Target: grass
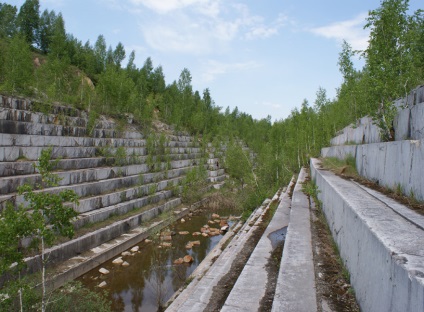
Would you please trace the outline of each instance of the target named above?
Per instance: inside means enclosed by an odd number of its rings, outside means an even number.
[[[409,194],[406,194],[404,187],[399,183],[392,187],[388,187],[366,179],[359,175],[356,169],[355,158],[350,155],[345,160],[341,160],[331,157],[321,159],[321,162],[323,169],[331,171],[344,178],[352,179],[360,184],[378,191],[408,207],[413,210],[422,215],[424,215],[424,202],[417,199],[413,190],[410,190]]]
[[[331,171],[339,175],[343,175],[343,176],[355,178],[359,178],[359,175],[356,168],[356,162],[354,157],[350,155],[345,159],[343,160],[333,157],[323,158],[322,160],[322,164],[323,168]]]

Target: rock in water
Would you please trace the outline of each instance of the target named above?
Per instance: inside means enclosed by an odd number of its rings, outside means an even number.
[[[182,223],[186,222],[184,218],[182,218],[181,220],[181,224]]]
[[[189,255],[185,255],[187,256],[184,256],[183,261],[184,259],[184,263],[189,263],[193,262],[193,258]]]
[[[217,219],[221,217],[217,214],[215,213],[211,215],[213,216],[211,218],[213,219]]]
[[[101,274],[106,275],[110,273],[109,270],[108,270],[104,268],[100,268],[99,271]]]
[[[102,282],[97,286],[100,288],[105,288],[107,285],[108,284],[104,281]]]
[[[120,257],[115,259],[111,262],[114,264],[120,265],[124,262],[122,258],[123,257]]]
[[[129,263],[125,261],[125,262],[122,263],[122,266],[127,267],[130,265]]]
[[[174,259],[174,264],[182,264],[184,262],[183,258],[179,258],[175,260]]]
[[[131,248],[131,252],[135,252],[139,251],[139,246],[135,246]]]

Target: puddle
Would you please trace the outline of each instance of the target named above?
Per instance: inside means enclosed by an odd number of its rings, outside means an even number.
[[[279,246],[280,246],[283,241],[285,240],[287,232],[287,226],[283,228],[275,231],[269,234],[268,233],[268,238],[270,239],[272,247],[273,250]]]
[[[122,255],[119,255],[97,267],[81,277],[78,280],[91,289],[99,290],[98,285],[103,281],[108,284],[104,289],[108,294],[111,301],[113,311],[158,311],[158,307],[163,304],[184,284],[186,280],[207,255],[218,243],[223,236],[219,235],[207,237],[201,235],[193,236],[192,232],[200,232],[202,227],[207,224],[214,228],[220,228],[220,224],[208,224],[212,217],[212,212],[217,213],[221,216],[229,216],[230,212],[224,209],[212,211],[202,210],[191,217],[183,217],[187,221],[183,223],[178,220],[165,231],[173,232],[171,237],[167,236],[168,241],[161,241],[159,234],[149,244],[144,241],[137,244],[139,251],[127,256],[122,256],[122,260],[128,262],[129,266],[125,267],[111,262]],[[192,263],[174,264],[174,260],[181,258],[189,254],[193,259]],[[200,244],[193,245],[191,249],[186,249],[187,244],[191,241],[199,241]],[[110,273],[106,275],[99,274],[99,268],[106,268]],[[162,243],[171,243],[173,247],[157,247]],[[188,231],[190,234],[183,235],[178,233]]]

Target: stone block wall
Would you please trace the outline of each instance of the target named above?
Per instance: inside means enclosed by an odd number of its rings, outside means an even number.
[[[40,176],[33,167],[43,150],[52,147],[52,158],[59,160],[55,166],[55,172],[61,179],[57,187],[46,188],[46,192],[56,193],[66,190],[73,190],[79,197],[79,205],[74,208],[79,214],[74,223],[76,229],[86,225],[107,220],[111,216],[123,215],[134,210],[141,211],[136,215],[123,221],[118,221],[77,241],[70,241],[62,246],[52,247],[56,254],[51,259],[61,261],[78,254],[89,248],[113,238],[168,210],[173,209],[182,203],[175,192],[188,171],[199,166],[204,166],[208,171],[208,182],[217,183],[225,180],[225,173],[220,164],[219,157],[222,151],[215,151],[211,148],[202,149],[198,140],[194,140],[188,133],[172,131],[168,126],[162,148],[149,148],[148,139],[133,123],[126,124],[125,130],[119,130],[114,121],[101,115],[91,126],[88,113],[74,108],[58,105],[47,105],[30,100],[10,97],[0,95],[0,210],[8,203],[15,205],[26,204],[23,196],[17,194],[18,186],[28,183],[34,186],[40,182]]]

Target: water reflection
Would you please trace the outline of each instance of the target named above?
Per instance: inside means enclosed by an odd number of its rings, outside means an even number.
[[[190,218],[186,217],[186,222],[182,223],[178,220],[168,230],[176,233],[171,239],[172,247],[159,247],[161,242],[159,235],[151,242],[147,243],[144,241],[136,245],[140,246],[139,252],[121,258],[129,263],[129,267],[113,264],[112,259],[82,276],[79,280],[92,289],[97,289],[101,281],[106,281],[107,285],[105,289],[108,293],[112,302],[113,311],[158,311],[158,307],[169,299],[175,291],[181,287],[189,276],[216,245],[223,235],[208,237],[191,235],[195,232],[199,232],[202,226],[208,223],[213,212],[203,210]],[[185,263],[176,266],[173,261],[186,255],[193,257],[193,262],[189,264]],[[200,245],[195,245],[190,249],[186,249],[186,244],[190,241],[200,241]],[[106,268],[111,273],[103,276],[98,272],[100,267]],[[229,211],[221,210],[216,212],[221,215],[228,215]],[[180,231],[189,231],[188,235],[179,235]],[[210,225],[212,227],[220,228],[220,224]]]

